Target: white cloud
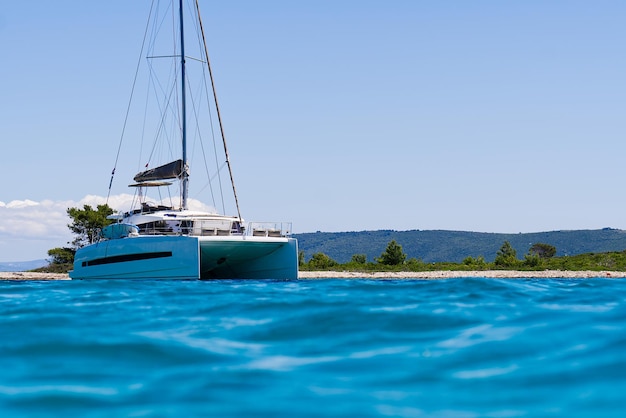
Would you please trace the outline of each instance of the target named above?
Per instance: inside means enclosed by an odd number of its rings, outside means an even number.
[[[65,212],[67,208],[64,202],[55,202],[47,200],[40,202],[35,202],[30,200],[20,201],[15,200],[4,205],[0,205],[0,237],[10,237],[22,239],[27,238],[35,238],[40,239],[45,236],[54,237],[58,237],[65,236],[66,225],[68,220]]]
[[[71,222],[67,214],[67,209],[71,207],[82,207],[86,205],[96,206],[108,202],[105,197],[94,195],[88,195],[79,201],[58,201],[46,200],[39,202],[28,200],[21,201],[17,200],[12,201],[7,204],[0,204],[0,237],[29,238],[42,239],[42,237],[67,237],[69,230],[66,225]],[[134,196],[129,194],[121,194],[109,197],[108,204],[117,211],[127,211],[132,208]],[[189,208],[193,210],[214,211],[214,209],[194,199],[189,199]],[[167,202],[155,202],[157,203],[168,204]]]
[[[4,202],[0,202],[1,203],[0,207],[5,206],[3,207],[12,208],[21,208],[40,205],[39,204],[39,203],[27,199],[27,200],[20,201],[22,200],[16,200],[12,201],[7,204],[4,204]]]
[[[0,201],[0,261],[25,261],[46,258],[48,249],[65,246],[72,238],[72,234],[67,226],[71,221],[67,214],[67,209],[71,207],[82,207],[86,204],[94,207],[107,201],[105,197],[94,195],[88,195],[79,201],[59,201],[45,200],[38,202],[30,200],[16,200],[6,203]],[[108,201],[109,206],[118,211],[129,211],[132,207],[134,196],[129,194],[112,195]],[[193,199],[189,199],[189,208],[193,210],[212,211],[216,210]],[[161,203],[170,204],[169,200]]]

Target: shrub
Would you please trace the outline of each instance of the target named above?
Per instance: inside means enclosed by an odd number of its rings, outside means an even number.
[[[555,247],[551,245],[543,243],[536,243],[531,246],[529,250],[529,254],[536,256],[542,259],[546,259],[551,258],[555,255],[557,251]]]
[[[327,269],[337,265],[338,263],[327,255],[323,253],[315,253],[309,261],[308,264],[310,268],[317,269]]]

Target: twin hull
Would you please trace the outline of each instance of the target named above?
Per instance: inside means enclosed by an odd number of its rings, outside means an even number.
[[[278,279],[289,280],[298,278],[298,261],[297,239],[282,237],[226,236],[181,236],[143,235],[102,241],[79,249],[75,255],[74,270],[69,274],[72,279],[136,279],[140,278],[163,279]]]

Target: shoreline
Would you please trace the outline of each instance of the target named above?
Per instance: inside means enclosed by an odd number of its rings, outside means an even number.
[[[499,270],[487,270],[483,271],[438,271],[416,272],[363,272],[341,271],[300,271],[298,279],[414,279],[435,280],[461,278],[480,278],[513,279],[542,278],[549,279],[565,278],[570,279],[597,278],[626,278],[626,272],[622,271],[567,271],[555,270],[533,271]],[[21,272],[0,272],[0,280],[7,281],[71,280],[67,274],[53,273]]]
[[[585,278],[626,278],[626,272],[620,271],[567,271],[555,270],[533,271],[501,270],[445,271],[438,271],[414,272],[375,272],[325,271],[299,271],[299,279],[326,279],[330,278],[357,279],[426,279],[430,280],[462,278],[485,278],[508,279],[541,278],[549,279],[564,278],[578,279]]]
[[[68,274],[62,273],[49,273],[29,272],[0,272],[0,280],[28,280],[32,281],[43,280],[70,280]]]

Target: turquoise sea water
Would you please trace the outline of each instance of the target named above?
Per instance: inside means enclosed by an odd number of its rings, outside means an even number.
[[[199,281],[96,281],[0,282],[0,416],[47,416],[104,416],[319,417],[409,417],[624,416],[626,412],[626,279],[540,280],[452,279],[432,281],[410,280],[305,280],[289,282]]]

